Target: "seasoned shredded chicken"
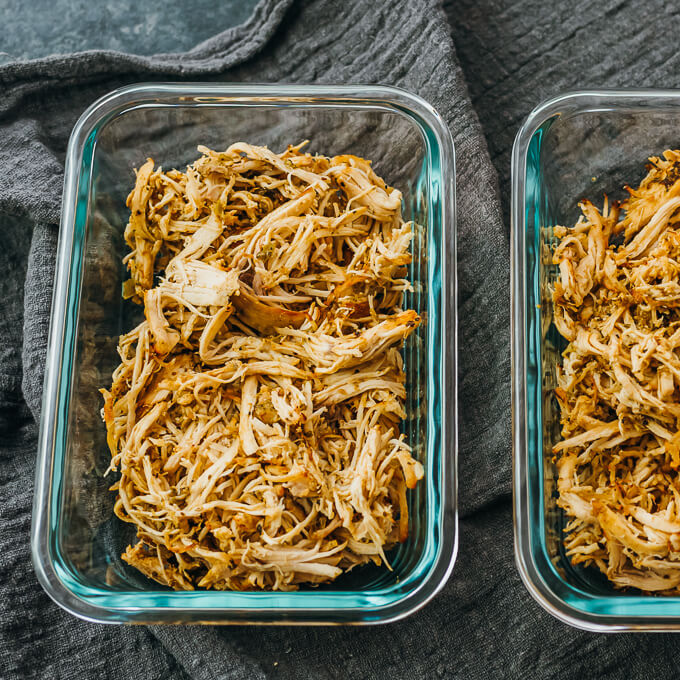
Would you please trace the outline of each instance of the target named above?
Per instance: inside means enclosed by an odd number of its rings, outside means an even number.
[[[375,174],[369,161],[348,155],[330,158],[301,152],[301,145],[276,155],[266,148],[238,142],[221,154],[200,146],[201,157],[184,172],[161,169],[150,158],[139,170],[127,203],[131,213],[125,236],[131,253],[125,258],[131,274],[123,294],[144,306],[144,320],[118,342],[121,361],[109,390],[102,390],[112,470],[118,471],[116,516],[137,526],[138,542],[127,549],[122,558],[152,579],[176,589],[287,589],[330,581],[359,564],[387,562],[384,552],[408,537],[407,493],[424,475],[399,429],[406,399],[400,346],[421,321],[414,310],[401,310],[413,227],[401,220],[401,194]]]
[[[605,202],[601,212],[587,200],[581,203],[582,216],[573,228],[556,227],[555,233],[560,240],[553,257],[560,274],[553,293],[556,327],[569,342],[564,354],[555,392],[561,408],[562,440],[554,447],[558,470],[559,505],[570,515],[565,545],[573,563],[594,564],[616,585],[667,594],[680,594],[680,290],[680,151],[666,151],[663,158],[650,158],[649,174],[621,205]]]

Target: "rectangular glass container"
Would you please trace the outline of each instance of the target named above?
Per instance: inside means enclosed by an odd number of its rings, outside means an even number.
[[[573,226],[580,213],[577,203],[585,197],[600,207],[605,193],[612,199],[624,199],[623,184],[636,186],[646,174],[647,158],[670,148],[680,148],[680,91],[623,91],[574,92],[548,101],[535,109],[517,134],[512,157],[512,318],[515,556],[522,579],[533,597],[554,616],[576,627],[596,631],[680,630],[680,598],[648,595],[635,591],[619,591],[594,567],[573,566],[563,550],[565,515],[556,505],[556,473],[551,450],[560,437],[559,410],[553,392],[556,382],[555,368],[566,343],[553,325],[550,283],[557,278],[557,267],[552,264],[553,226]]]
[[[443,586],[453,566],[457,544],[456,469],[456,291],[454,150],[450,132],[438,114],[422,98],[388,87],[213,84],[144,84],[123,88],[103,97],[85,112],[74,128],[68,150],[41,423],[32,532],[33,560],[40,583],[57,603],[78,616],[96,621],[150,623],[375,623],[402,618],[425,604]],[[409,497],[410,538],[389,554],[394,569],[359,568],[328,585],[291,592],[171,591],[140,575],[119,558],[131,538],[131,528],[113,516],[114,494],[108,490],[115,477],[102,477],[109,463],[98,388],[109,385],[117,361],[117,337],[133,327],[134,305],[121,298],[121,285],[127,274],[121,260],[127,249],[122,236],[129,216],[124,201],[134,182],[133,170],[150,157],[166,168],[183,167],[198,157],[197,144],[223,149],[240,140],[278,150],[307,138],[310,150],[328,155],[351,153],[371,159],[378,174],[403,192],[403,218],[416,221],[409,276],[414,289],[405,302],[426,320],[408,339],[403,350],[407,383],[406,420],[403,427],[416,456],[425,466],[425,479]]]

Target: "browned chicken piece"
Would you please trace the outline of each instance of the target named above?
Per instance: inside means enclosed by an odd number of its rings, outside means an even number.
[[[161,584],[177,590],[193,590],[191,583],[182,575],[178,568],[171,565],[164,558],[159,556],[159,550],[139,540],[134,546],[129,546],[123,554],[122,559],[145,575]]]

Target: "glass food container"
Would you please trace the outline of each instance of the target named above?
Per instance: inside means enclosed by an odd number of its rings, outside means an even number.
[[[422,606],[443,586],[453,567],[457,545],[456,464],[456,291],[454,151],[450,132],[438,114],[418,96],[388,87],[213,84],[141,84],[117,90],[99,100],[83,114],[73,130],[68,151],[42,412],[32,532],[33,560],[40,583],[57,603],[78,616],[96,621],[142,623],[376,623],[402,618]],[[353,153],[373,160],[376,171],[403,193],[403,218],[416,221],[410,277],[414,287],[405,304],[421,313],[425,321],[408,339],[403,350],[407,382],[406,420],[403,427],[415,456],[425,466],[425,478],[409,497],[411,523],[409,539],[389,554],[393,568],[358,568],[329,585],[292,592],[171,591],[142,576],[119,559],[135,529],[113,516],[114,494],[108,490],[116,475],[102,476],[109,463],[98,388],[108,385],[117,362],[117,336],[132,328],[133,304],[122,300],[120,287],[127,274],[121,260],[126,248],[122,235],[129,216],[124,201],[134,182],[133,170],[151,156],[166,168],[181,167],[198,158],[197,144],[222,149],[239,140],[279,149],[309,138],[309,150],[326,154]]]
[[[577,204],[584,197],[601,207],[604,193],[611,199],[624,199],[623,183],[636,186],[646,173],[647,158],[680,146],[680,91],[578,91],[548,101],[533,111],[517,135],[512,157],[512,317],[515,550],[517,564],[524,583],[537,601],[554,616],[576,627],[596,631],[680,630],[680,597],[650,596],[634,590],[616,590],[596,567],[573,566],[565,554],[563,540],[566,516],[556,505],[556,473],[551,449],[560,437],[559,410],[552,391],[556,384],[555,368],[566,343],[553,325],[550,283],[557,278],[557,267],[551,264],[554,225],[574,225],[580,213]]]

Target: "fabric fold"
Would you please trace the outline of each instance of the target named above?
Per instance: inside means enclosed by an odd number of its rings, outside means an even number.
[[[149,55],[133,54],[110,50],[90,50],[69,55],[58,55],[7,63],[0,66],[0,84],[4,87],[16,87],[23,82],[36,84],[57,83],[79,78],[93,79],[98,76],[129,75],[156,74],[168,77],[173,75],[183,77],[221,72],[233,65],[244,61],[262,49],[269,42],[294,0],[260,0],[248,22],[219,33],[184,52]]]

